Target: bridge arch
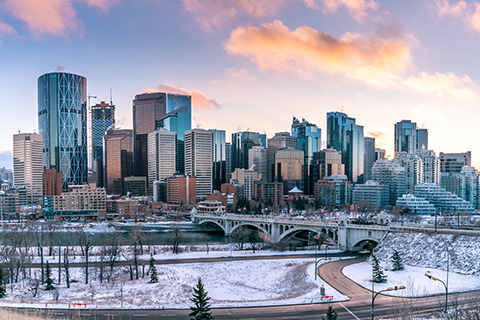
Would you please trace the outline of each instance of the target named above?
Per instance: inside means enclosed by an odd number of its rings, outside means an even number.
[[[226,230],[224,226],[222,225],[223,224],[217,221],[211,220],[206,219],[208,220],[203,220],[197,223],[200,225],[208,223],[210,223],[214,224],[218,226],[222,229],[225,234],[226,234]]]
[[[379,241],[378,239],[368,238],[360,238],[362,239],[358,239],[353,242],[355,244],[351,247],[353,248],[359,246],[362,242],[366,242],[366,243],[370,242],[375,244],[376,247],[379,243]]]
[[[271,239],[272,239],[272,236],[270,232],[266,229],[260,225],[255,223],[247,222],[241,222],[239,223],[234,225],[230,231],[230,234],[234,233],[235,231],[236,230],[242,227],[247,226],[253,227],[257,229],[265,234]]]
[[[325,238],[327,240],[333,244],[338,246],[338,240],[333,238],[328,234],[331,233],[335,236],[336,235],[335,231],[323,228],[324,229],[320,229],[312,227],[294,227],[288,229],[281,234],[279,236],[277,240],[278,241],[280,241],[290,235],[292,235],[298,232],[305,231],[309,231],[322,234]]]

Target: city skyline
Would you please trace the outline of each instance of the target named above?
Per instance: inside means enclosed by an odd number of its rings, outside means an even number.
[[[480,47],[476,44],[480,29],[475,23],[475,3],[440,0],[426,3],[394,1],[311,1],[233,1],[185,0],[173,3],[165,1],[141,1],[135,2],[100,0],[45,2],[41,5],[31,0],[3,0],[0,12],[0,49],[3,57],[0,66],[5,76],[0,79],[0,91],[4,100],[0,146],[0,166],[12,167],[12,135],[18,132],[38,132],[36,79],[43,74],[57,70],[82,75],[88,79],[88,92],[98,98],[91,101],[91,105],[110,100],[110,87],[116,109],[117,127],[132,129],[132,102],[137,93],[159,91],[192,95],[193,127],[225,129],[228,142],[232,132],[251,130],[273,137],[276,132],[289,131],[292,116],[314,123],[322,130],[323,148],[326,140],[326,113],[333,111],[345,112],[364,127],[364,135],[376,137],[377,146],[386,148],[388,155],[393,156],[394,124],[403,120],[410,120],[429,131],[429,147],[438,153],[473,151],[473,165],[480,168],[480,158],[476,157],[480,142],[475,141],[475,116],[464,116],[473,113],[480,102],[477,84],[480,80],[480,73],[472,67]]]

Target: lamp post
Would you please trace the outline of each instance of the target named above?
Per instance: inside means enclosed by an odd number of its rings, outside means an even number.
[[[447,257],[447,271],[446,280],[445,282],[433,276],[427,272],[426,274],[425,272],[425,276],[432,280],[436,281],[440,281],[443,285],[445,289],[446,293],[445,304],[444,312],[447,313],[448,303],[448,295],[449,275],[449,263],[450,257],[448,244],[449,243],[445,242],[444,243],[446,249]]]
[[[403,286],[399,286],[389,287],[387,289],[381,290],[375,294],[373,290],[372,293],[372,298],[371,315],[371,319],[374,320],[374,302],[376,298],[380,293],[388,291],[392,291],[405,289],[406,287],[402,285]]]

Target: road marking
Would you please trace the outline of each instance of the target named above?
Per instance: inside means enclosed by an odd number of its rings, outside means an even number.
[[[348,312],[356,319],[359,320],[359,318],[352,312],[340,302],[339,304]]]

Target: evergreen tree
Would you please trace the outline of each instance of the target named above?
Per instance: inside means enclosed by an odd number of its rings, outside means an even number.
[[[199,277],[197,287],[193,289],[194,291],[193,298],[189,299],[196,305],[190,308],[192,312],[188,315],[191,317],[191,320],[208,320],[215,319],[210,311],[210,305],[209,303],[210,297],[207,296],[207,292],[204,289],[203,283]]]
[[[380,264],[379,260],[372,254],[372,256],[374,260],[372,267],[373,269],[373,282],[378,283],[382,283],[387,281],[387,276],[384,274],[383,269]]]
[[[322,320],[337,320],[337,313],[334,309],[333,311],[332,305],[330,305],[327,310],[326,314],[326,318],[323,318],[322,316]]]
[[[158,281],[158,277],[156,268],[154,263],[155,261],[153,257],[154,256],[151,256],[150,263],[150,271],[149,269],[150,275],[150,279],[149,283],[157,283]]]
[[[0,268],[0,298],[4,298],[6,295],[6,289],[4,285],[5,281],[4,273],[2,268]]]
[[[393,267],[392,270],[395,271],[399,271],[404,269],[404,265],[403,264],[402,259],[399,254],[397,250],[394,250],[394,252],[391,258],[393,263]]]
[[[53,280],[51,277],[51,271],[50,266],[48,260],[47,261],[45,275],[45,281],[46,285],[45,290],[54,290],[55,288],[53,285]]]

